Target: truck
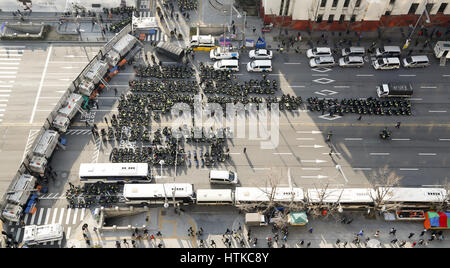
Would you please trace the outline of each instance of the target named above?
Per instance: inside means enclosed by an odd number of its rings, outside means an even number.
[[[181,49],[183,48],[171,44],[167,42],[161,42],[157,45],[156,50],[157,52],[162,54],[174,60],[179,61],[184,57],[185,53],[184,49]]]
[[[90,96],[94,90],[95,88],[95,87],[94,83],[89,81],[83,80],[83,82],[82,80],[78,86],[78,92],[86,96]]]
[[[2,217],[7,220],[11,222],[19,222],[21,216],[23,212],[23,210],[22,206],[8,203],[2,211]]]
[[[67,98],[66,103],[63,108],[59,109],[57,115],[53,121],[53,127],[55,128],[59,131],[65,133],[70,124],[71,121],[81,107],[83,102],[83,98],[82,95],[81,95],[73,93]]]
[[[131,49],[135,44],[137,40],[133,35],[127,34],[118,41],[111,49],[106,55],[106,60],[110,66],[116,66],[120,59],[124,57]]]
[[[391,82],[393,83],[384,83],[378,86],[377,89],[377,93],[378,97],[382,98],[391,97],[411,97],[413,94],[413,89],[411,84],[409,83],[395,83]]]
[[[92,82],[93,84],[97,84],[100,80],[105,74],[106,73],[108,68],[108,64],[106,62],[102,61],[98,61],[94,64],[93,64],[89,71],[84,75],[86,81]]]
[[[17,205],[21,206],[25,205],[30,195],[30,192],[33,191],[36,185],[36,178],[31,175],[27,174],[22,174],[19,178],[19,179],[15,181],[12,186],[11,190],[7,192],[7,203]]]
[[[49,158],[50,158],[58,142],[60,136],[58,132],[53,130],[46,130],[43,134],[38,140],[33,150],[32,154],[32,158],[30,161],[29,166],[30,170],[37,173],[43,177],[45,174],[45,170],[47,166]]]
[[[210,35],[195,35],[191,37],[190,46],[191,48],[202,47],[215,47],[215,38]]]
[[[29,225],[25,226],[24,231],[24,236],[22,242],[25,246],[32,245],[36,245],[45,243],[50,242],[61,242],[64,237],[64,229],[62,224],[55,223],[57,224],[39,225]]]
[[[266,219],[264,215],[259,213],[246,213],[245,216],[245,224],[250,227],[251,226],[266,226],[267,224]]]

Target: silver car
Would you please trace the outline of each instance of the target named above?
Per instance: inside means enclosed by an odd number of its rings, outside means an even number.
[[[331,67],[335,65],[335,62],[333,57],[319,57],[315,58],[312,58],[310,61],[310,67],[314,68],[317,67]]]
[[[339,66],[344,67],[357,67],[359,68],[363,66],[364,65],[364,61],[363,57],[357,56],[347,56],[339,59]]]

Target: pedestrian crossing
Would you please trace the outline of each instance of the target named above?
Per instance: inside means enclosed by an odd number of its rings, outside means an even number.
[[[5,115],[6,110],[8,101],[11,94],[14,83],[17,76],[18,65],[20,65],[24,51],[25,46],[0,46],[0,122],[2,122]]]
[[[70,129],[66,131],[65,135],[89,135],[91,134],[91,130],[87,129]]]
[[[86,215],[88,209],[84,208],[38,208],[34,214],[26,214],[23,219],[25,225],[40,225],[53,224],[57,223],[63,225],[66,239],[70,238],[71,231],[83,221]],[[21,242],[23,238],[24,229],[19,223],[15,223],[7,227],[8,232],[12,234],[16,241]],[[56,244],[60,246],[60,242],[49,242],[44,245],[54,245]]]
[[[162,32],[159,28],[158,28],[151,29],[155,31],[155,33],[153,34],[146,34],[146,38],[145,41],[150,42],[158,42],[162,41],[163,42],[167,42],[168,40],[168,36]],[[140,11],[140,17],[144,18],[146,17],[150,17],[151,15],[149,11]]]

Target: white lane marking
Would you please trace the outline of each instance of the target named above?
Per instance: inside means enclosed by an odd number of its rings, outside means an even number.
[[[372,170],[372,168],[352,168],[355,170]]]
[[[301,134],[319,134],[323,132],[321,131],[296,131],[296,133]]]
[[[450,77],[450,75],[443,75],[443,77]]]
[[[406,138],[397,138],[393,139],[395,138],[391,139],[394,141],[409,141],[412,139]]]
[[[316,144],[314,145],[299,145],[296,147],[303,148],[316,148],[314,149],[325,147],[321,145],[316,145]]]
[[[48,66],[51,55],[52,49],[53,49],[53,45],[50,45],[50,46],[45,64],[41,79],[40,83],[36,97],[31,117],[29,123],[31,123],[33,122],[37,106],[41,92],[44,82]]]
[[[315,140],[315,138],[296,138],[296,140]]]
[[[292,153],[272,153],[275,155],[292,155]]]
[[[86,64],[89,62],[85,61],[81,62],[63,61],[53,61],[48,63],[53,64]]]
[[[80,209],[76,208],[74,213],[73,222],[72,224],[76,224],[77,214],[78,216],[78,210]]]
[[[362,138],[345,138],[345,140],[350,141],[359,141],[364,139]]]
[[[0,99],[0,102],[8,102],[8,99]]]
[[[47,211],[46,217],[44,223],[46,226],[49,222],[49,218],[51,213],[51,208],[48,208]]]
[[[1,65],[18,65],[21,63],[17,62],[0,62]]]
[[[375,75],[372,74],[359,74],[355,76],[359,77],[371,77]]]
[[[314,170],[315,171],[323,169],[321,168],[300,168],[303,170]]]
[[[442,138],[440,138],[439,141],[450,141],[450,139]]]
[[[65,224],[68,225],[69,223],[69,221],[72,209],[70,207],[67,212],[67,215]]]
[[[420,153],[417,155],[422,156],[434,156],[438,154],[434,153]]]
[[[0,67],[0,70],[18,70],[18,67]]]
[[[4,115],[5,114],[0,114],[0,117],[3,117]]]
[[[30,221],[29,224],[34,224],[35,219],[37,212],[36,212],[34,213],[33,213]]]
[[[16,76],[0,76],[0,79],[9,78],[14,78],[15,80]]]
[[[435,89],[438,87],[436,86],[421,86],[421,88],[426,89]]]
[[[316,176],[301,176],[301,178],[318,179],[328,178],[328,176],[318,175]]]
[[[228,153],[231,155],[240,155],[242,153],[235,152],[233,153]]]
[[[413,74],[407,74],[403,75],[398,75],[401,77],[414,77],[417,75]]]
[[[401,168],[398,170],[405,171],[416,171],[420,169],[416,168]]]
[[[328,162],[324,160],[315,159],[317,160],[301,160],[301,162],[308,163],[316,163],[316,164]]]
[[[8,94],[0,94],[0,97],[10,97],[10,95]]]
[[[420,98],[411,98],[408,100],[415,101],[420,101],[424,99]]]
[[[70,55],[66,55],[63,57],[72,58],[83,58],[87,56],[82,56]]]
[[[0,107],[6,107],[8,105],[4,104],[0,104]]]
[[[1,57],[9,57],[7,56],[14,57],[21,57],[24,55],[22,54],[0,54]],[[3,53],[1,50],[0,53]]]
[[[390,153],[370,153],[370,155],[390,155]]]
[[[283,63],[286,65],[299,65],[302,63]]]
[[[288,87],[295,88],[305,88],[305,86],[290,86]]]
[[[328,74],[312,74],[312,76],[317,77],[326,77],[330,75]]]
[[[18,58],[0,58],[0,61],[19,61],[22,59]]]
[[[350,86],[334,86],[334,88],[350,88]]]
[[[341,155],[341,153],[331,153],[333,155]],[[321,153],[324,155],[329,155],[330,153]]]
[[[430,110],[429,113],[445,113],[448,111],[444,110]]]
[[[16,72],[0,72],[0,74],[17,74],[17,70]]]

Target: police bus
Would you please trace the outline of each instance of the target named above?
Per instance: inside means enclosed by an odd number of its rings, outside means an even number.
[[[143,205],[154,204],[167,204],[180,203],[192,203],[194,198],[194,189],[192,184],[182,183],[151,184],[145,183],[129,183],[124,185],[123,194],[127,204],[139,204]]]
[[[81,163],[79,173],[80,181],[90,182],[105,181],[124,181],[128,182],[141,181],[145,181],[147,182],[151,180],[149,173],[149,168],[147,163]]]

